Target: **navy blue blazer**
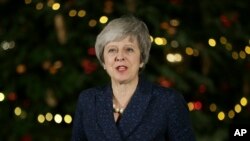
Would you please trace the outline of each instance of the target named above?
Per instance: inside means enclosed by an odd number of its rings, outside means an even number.
[[[140,78],[137,88],[126,108],[120,120],[116,123],[114,119],[112,103],[112,90],[111,85],[84,90],[79,97],[73,124],[72,136],[71,141],[195,141],[194,135],[189,117],[189,112],[185,101],[182,95],[171,89],[165,88],[149,82],[144,79]]]

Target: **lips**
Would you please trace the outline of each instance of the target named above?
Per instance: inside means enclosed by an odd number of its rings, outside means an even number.
[[[121,72],[123,71],[126,71],[128,67],[123,65],[119,66],[118,67],[117,65],[116,70]]]

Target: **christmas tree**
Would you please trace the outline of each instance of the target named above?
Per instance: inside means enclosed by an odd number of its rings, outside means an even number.
[[[162,0],[126,0],[122,1],[108,0],[77,1],[73,0],[0,0],[0,107],[0,141],[44,141],[65,141],[70,140],[72,124],[76,103],[80,92],[87,88],[104,84],[110,80],[95,56],[94,45],[96,36],[109,21],[125,14],[133,14],[143,20],[148,25],[152,39],[152,46],[150,60],[143,73],[148,79],[165,87],[175,88],[182,93],[187,102],[197,139],[201,141],[215,141],[228,140],[229,134],[228,130],[231,124],[238,123],[249,124],[250,114],[249,98],[250,88],[250,22],[248,18],[249,14],[249,3],[245,0]]]

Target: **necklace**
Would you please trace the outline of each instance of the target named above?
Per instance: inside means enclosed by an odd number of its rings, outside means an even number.
[[[124,110],[123,108],[117,108],[115,104],[113,104],[113,112],[116,113],[121,114],[119,115],[123,114]]]

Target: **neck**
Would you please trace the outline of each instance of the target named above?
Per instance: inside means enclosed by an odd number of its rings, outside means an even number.
[[[122,107],[126,107],[127,104],[134,93],[138,83],[139,79],[137,76],[133,81],[131,81],[128,83],[124,83],[114,82],[112,81],[113,98],[113,100],[115,104],[120,106]]]

